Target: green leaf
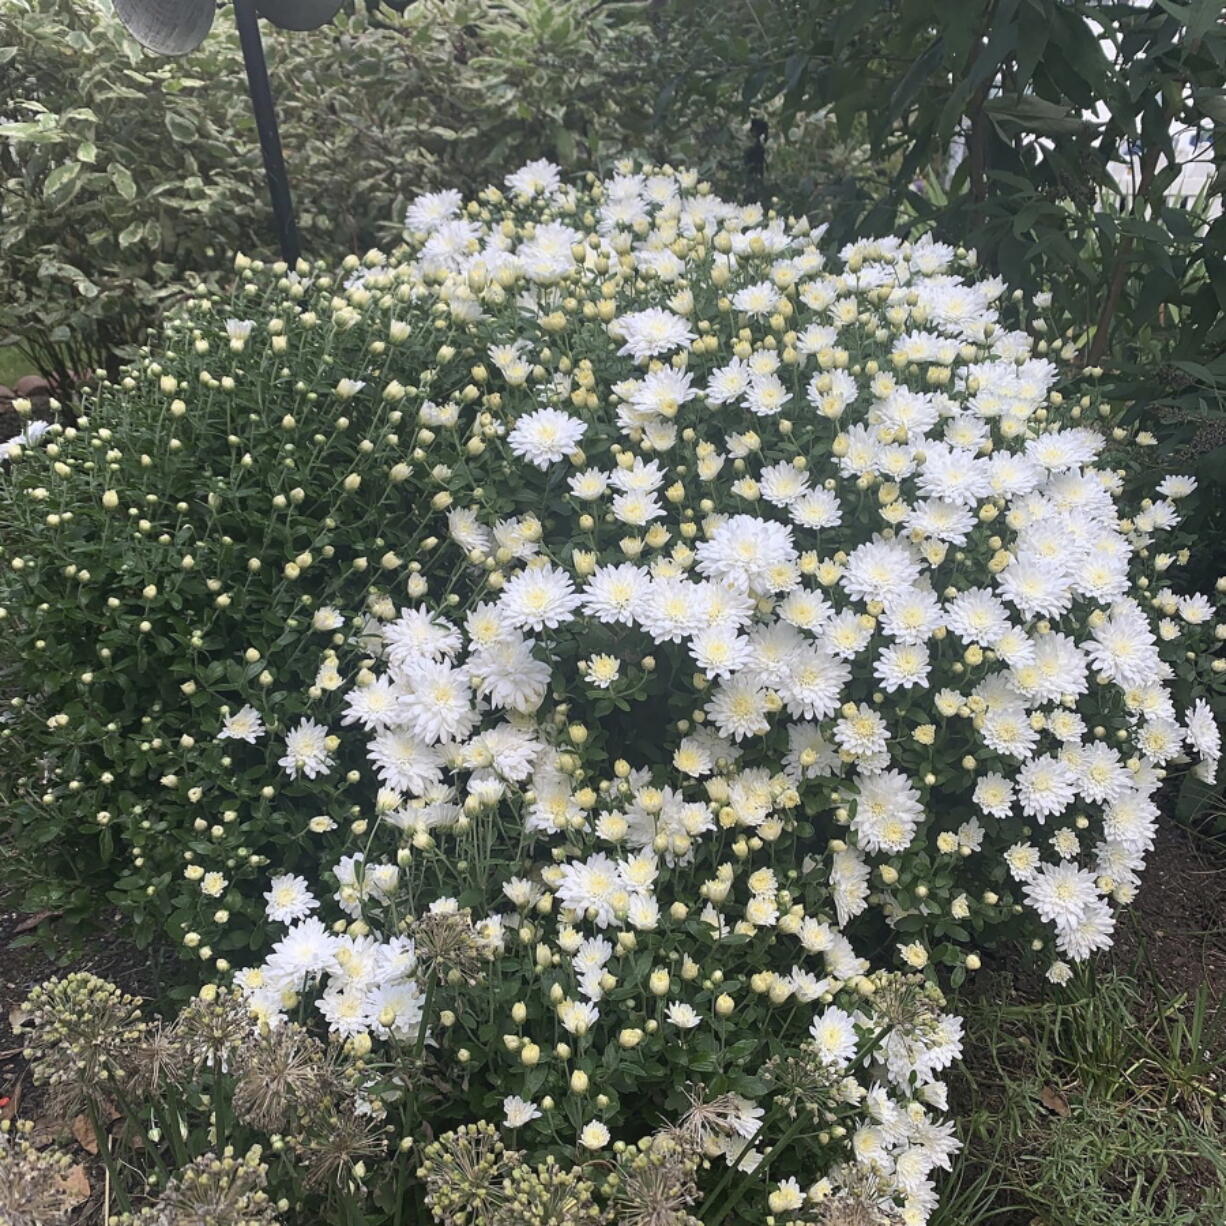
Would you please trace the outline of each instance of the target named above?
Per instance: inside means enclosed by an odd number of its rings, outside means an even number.
[[[81,163],[73,161],[58,167],[49,174],[45,182],[43,190],[44,199],[52,200],[59,197],[57,202],[62,203],[71,197],[75,189],[74,186],[81,172]]]
[[[990,99],[985,105],[985,111],[1001,130],[1007,140],[1019,132],[1053,135],[1069,134],[1087,130],[1094,124],[1070,107],[1051,102],[1031,94],[1019,97],[1001,97]]]
[[[117,163],[111,163],[108,169],[108,173],[116,189],[123,198],[130,201],[134,199],[137,191],[135,182],[130,172],[123,166]]]
[[[76,153],[77,159],[82,162],[92,164],[96,161],[97,153],[97,148],[93,141],[87,139],[78,146]]]
[[[196,124],[178,112],[168,111],[165,117],[165,124],[172,137],[177,141],[183,143],[189,143],[197,139],[198,131]]]

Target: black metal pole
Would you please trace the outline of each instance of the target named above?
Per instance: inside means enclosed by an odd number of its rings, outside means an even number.
[[[286,171],[263,47],[254,0],[234,0],[235,15],[242,48],[250,95],[257,127],[282,258],[292,266],[299,259],[300,249],[288,177]]]

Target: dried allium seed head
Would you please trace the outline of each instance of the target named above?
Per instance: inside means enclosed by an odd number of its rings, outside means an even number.
[[[340,1069],[320,1042],[297,1024],[285,1023],[274,1029],[263,1026],[257,1036],[240,1052],[232,1103],[237,1118],[264,1132],[271,1133],[294,1132],[308,1116],[341,1097],[344,1087]]]
[[[267,1167],[260,1162],[260,1150],[256,1146],[243,1158],[235,1158],[228,1149],[220,1158],[207,1153],[171,1178],[157,1203],[135,1215],[125,1215],[115,1220],[118,1226],[275,1226],[279,1221],[274,1204],[265,1192]]]
[[[690,1106],[677,1122],[676,1131],[700,1149],[713,1137],[739,1136],[748,1140],[755,1134],[756,1128],[752,1102],[734,1093],[727,1093],[708,1099],[705,1086],[699,1083],[684,1088]]]
[[[250,1041],[255,1030],[255,1023],[246,1004],[241,997],[224,989],[207,994],[203,993],[193,998],[175,1020],[172,1030],[173,1037],[179,1043],[186,1058],[195,1067],[205,1066],[215,1069],[227,1069]]]
[[[140,1041],[131,1050],[127,1077],[124,1084],[125,1093],[130,1101],[143,1101],[156,1098],[167,1084],[181,1084],[191,1065],[173,1028],[159,1018],[147,1025]]]
[[[444,1134],[425,1148],[417,1174],[426,1184],[426,1204],[440,1226],[485,1226],[505,1201],[504,1183],[520,1161],[520,1153],[506,1149],[496,1129],[484,1120]]]
[[[582,1168],[563,1169],[554,1157],[549,1156],[544,1163],[534,1167],[523,1165],[515,1167],[503,1182],[503,1203],[488,1219],[491,1226],[599,1226],[605,1219],[604,1213],[594,1199],[594,1186],[584,1177]]]
[[[818,1219],[819,1226],[903,1226],[903,1219],[891,1205],[894,1188],[889,1180],[883,1177],[873,1168],[855,1164],[836,1168],[829,1174],[840,1190],[836,1195],[822,1203]]]
[[[369,1114],[359,1114],[358,1105],[353,1099],[339,1102],[334,1112],[319,1114],[311,1123],[311,1132],[298,1142],[301,1155],[307,1166],[307,1185],[314,1188],[332,1187],[345,1188],[359,1177],[358,1165],[385,1156],[390,1128]]]
[[[832,1120],[831,1109],[839,1100],[838,1087],[844,1079],[842,1073],[826,1061],[822,1052],[815,1042],[805,1041],[796,1052],[769,1060],[763,1070],[777,1088],[776,1102],[784,1105],[790,1118],[795,1119],[801,1107],[807,1110],[817,1123],[826,1124]]]
[[[67,1155],[53,1149],[38,1151],[26,1139],[31,1126],[22,1124],[16,1130],[0,1134],[0,1221],[7,1226],[67,1226],[80,1194],[73,1194],[69,1181],[72,1162]]]
[[[695,1176],[699,1163],[699,1154],[692,1139],[676,1129],[655,1134],[646,1145],[629,1149],[618,1164],[616,1180],[609,1181],[609,1209],[618,1226],[698,1226],[698,1221],[687,1209],[699,1199]]]
[[[63,979],[54,978],[35,988],[22,1007],[29,1016],[26,1026],[31,1035],[25,1054],[31,1060],[35,1081],[49,1086],[52,1111],[61,1116],[72,1116],[90,1105],[101,1106],[109,1101],[109,1086],[127,1074],[133,1049],[142,1041],[146,1030],[136,999],[121,992],[116,986],[91,974],[76,972]]]
[[[429,912],[418,919],[411,927],[423,980],[432,974],[440,978],[459,979],[470,984],[478,982],[488,955],[481,945],[473,924],[470,911],[466,909],[456,912]]]

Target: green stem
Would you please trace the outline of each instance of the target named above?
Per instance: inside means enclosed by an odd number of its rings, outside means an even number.
[[[88,1106],[88,1113],[99,1155],[102,1159],[117,1200],[123,1212],[131,1212],[131,1203],[119,1175],[111,1150],[109,1134],[102,1125],[96,1105],[91,1102]]]
[[[414,1056],[416,1060],[420,1060],[423,1054],[428,1030],[437,978],[436,971],[432,968],[424,1002],[420,1031],[417,1037],[414,1049]]]
[[[719,1205],[715,1217],[709,1220],[706,1226],[716,1226],[724,1220],[742,1197],[749,1186],[755,1182],[759,1172],[765,1172],[773,1158],[791,1141],[804,1125],[803,1115],[798,1111],[797,1116],[763,1158],[753,1173],[743,1178],[720,1204],[718,1197],[719,1193],[737,1169],[737,1165],[743,1156],[745,1150],[738,1154],[734,1162],[729,1164],[729,1169],[709,1199],[711,1203]],[[752,1140],[746,1144],[746,1151],[752,1144]]]

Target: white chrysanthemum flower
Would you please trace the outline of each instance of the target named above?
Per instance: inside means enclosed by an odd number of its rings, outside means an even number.
[[[1189,709],[1186,715],[1186,726],[1188,742],[1205,760],[1217,760],[1221,755],[1221,734],[1214,719],[1212,711],[1206,700],[1198,698]]]
[[[1086,915],[1091,905],[1098,901],[1098,890],[1094,874],[1068,861],[1057,865],[1042,865],[1025,884],[1024,897],[1044,921],[1054,923],[1058,930],[1069,929]]]
[[[721,735],[740,741],[747,737],[762,735],[770,728],[767,713],[767,698],[765,690],[749,679],[737,675],[719,683],[705,710]]]
[[[349,691],[345,699],[345,714],[341,721],[343,726],[358,723],[367,731],[394,726],[402,722],[399,707],[401,690],[389,677],[382,676],[374,679],[368,684],[358,686]]]
[[[851,1016],[839,1007],[831,1005],[811,1023],[809,1031],[819,1056],[823,1062],[839,1069],[846,1068],[855,1055],[857,1047],[857,1037],[855,1025]]]
[[[312,627],[317,631],[334,631],[343,627],[345,623],[344,617],[339,610],[331,606],[319,606],[312,615]]]
[[[591,1121],[582,1128],[578,1139],[579,1143],[583,1148],[594,1151],[602,1149],[609,1144],[611,1137],[610,1131],[606,1125],[599,1121]]]
[[[574,452],[587,429],[586,423],[558,410],[546,407],[534,411],[520,418],[507,436],[507,443],[512,453],[525,459],[542,471]]]
[[[294,780],[303,777],[313,779],[330,771],[335,762],[328,744],[329,734],[326,727],[311,719],[304,719],[286,735],[285,752],[278,762]]]
[[[237,739],[254,745],[265,733],[266,728],[258,711],[248,703],[237,711],[226,716],[221,729],[217,734],[217,739]]]
[[[517,1096],[511,1095],[503,1099],[504,1121],[504,1126],[511,1129],[520,1128],[541,1117],[542,1113],[535,1104]]]
[[[654,307],[615,318],[610,326],[614,334],[623,338],[624,342],[618,353],[629,356],[640,362],[686,347],[696,339],[685,319],[669,311]]]
[[[673,1001],[668,1004],[666,1011],[666,1018],[669,1023],[683,1030],[693,1029],[701,1024],[701,1018],[692,1006],[687,1003]]]
[[[466,669],[453,667],[449,661],[424,661],[406,672],[398,704],[399,722],[405,729],[428,745],[434,745],[441,741],[461,741],[471,734],[480,716],[471,701],[469,676]]]
[[[274,922],[293,923],[305,918],[320,905],[312,894],[306,878],[293,874],[280,874],[271,878],[268,889],[265,893],[267,917]]]
[[[455,217],[458,213],[463,202],[462,192],[452,189],[419,195],[408,206],[404,220],[405,230],[412,232],[429,233],[436,229],[444,222]]]
[[[569,573],[547,563],[543,565],[532,565],[512,578],[502,591],[499,602],[509,624],[521,630],[535,630],[552,629],[571,619],[580,602]]]
[[[513,192],[527,196],[538,195],[548,197],[555,195],[561,184],[561,168],[543,157],[527,163],[517,170],[508,174],[505,179],[506,186]]]
[[[735,515],[717,525],[707,541],[697,546],[698,569],[704,576],[743,588],[751,593],[787,590],[796,584],[792,573],[798,558],[791,529],[787,526],[748,515]]]

